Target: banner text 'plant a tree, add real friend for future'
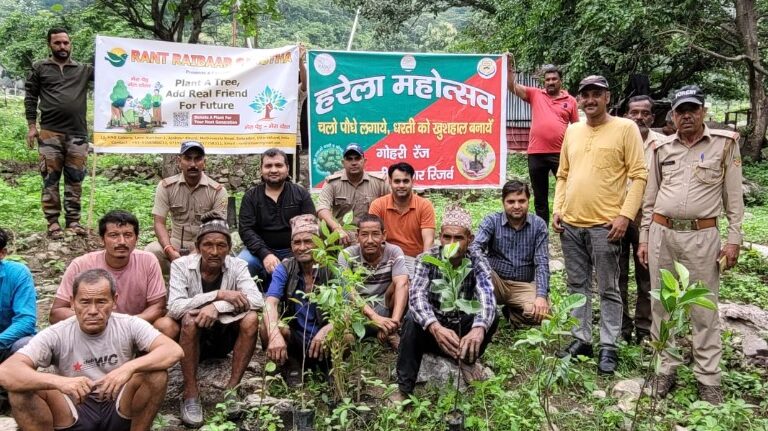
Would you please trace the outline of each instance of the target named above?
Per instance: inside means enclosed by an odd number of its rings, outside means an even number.
[[[321,188],[324,177],[340,169],[343,149],[350,143],[358,143],[365,151],[368,171],[384,171],[392,164],[405,161],[415,167],[415,187],[464,188],[497,188],[505,181],[506,159],[505,109],[506,103],[506,69],[503,57],[498,55],[419,54],[319,51],[309,51],[309,63],[310,179],[313,189]]]
[[[268,49],[251,49],[98,36],[96,42],[94,105],[94,143],[96,152],[138,153],[175,153],[183,140],[197,140],[204,144],[207,152],[214,154],[243,154],[260,153],[275,146],[289,153],[295,152],[297,124],[299,51],[296,46]]]

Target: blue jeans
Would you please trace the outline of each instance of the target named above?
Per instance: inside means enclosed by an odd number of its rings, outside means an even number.
[[[260,258],[251,254],[247,248],[244,248],[238,255],[237,257],[243,260],[247,263],[249,272],[251,276],[257,276],[262,280],[261,284],[257,283],[263,292],[267,291],[271,282],[271,274],[266,271]],[[282,261],[284,259],[292,256],[292,251],[289,249],[275,249],[277,250],[272,250],[275,256]]]
[[[597,276],[597,285],[600,298],[600,348],[614,350],[621,330],[623,311],[623,305],[619,287],[621,242],[608,242],[607,237],[609,229],[602,226],[582,228],[563,223],[564,232],[560,234],[569,293],[580,293],[586,296],[586,304],[573,310],[572,315],[578,319],[579,323],[572,331],[575,338],[583,343],[592,344],[592,274],[594,269]]]
[[[14,342],[9,348],[4,350],[0,349],[0,362],[4,361],[13,354],[15,353],[27,344],[33,337],[31,336],[25,336]]]

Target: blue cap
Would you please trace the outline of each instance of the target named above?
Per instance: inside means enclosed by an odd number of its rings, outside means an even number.
[[[205,155],[205,150],[203,146],[200,142],[194,141],[184,141],[186,142],[182,142],[180,149],[179,154],[184,154],[188,151],[193,148],[197,148],[198,149]]]
[[[364,155],[362,148],[357,144],[355,143],[350,143],[346,148],[343,154],[346,157],[348,153],[353,152],[357,153],[359,156],[363,157]]]

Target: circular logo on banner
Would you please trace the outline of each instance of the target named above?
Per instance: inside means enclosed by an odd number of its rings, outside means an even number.
[[[414,70],[416,66],[416,60],[414,56],[412,55],[404,55],[401,60],[400,64],[401,68],[405,71],[410,72]]]
[[[496,162],[496,155],[492,146],[486,141],[479,139],[470,139],[463,143],[458,150],[456,157],[456,165],[460,173],[466,178],[470,180],[481,180],[487,177],[494,169]]]
[[[109,63],[115,67],[120,67],[124,65],[128,59],[128,55],[125,50],[119,47],[115,47],[108,51],[105,58]]]
[[[329,54],[323,53],[316,56],[314,60],[314,68],[320,75],[327,76],[331,74],[335,71],[336,65],[335,59]]]
[[[313,163],[316,170],[325,176],[330,175],[343,168],[342,162],[343,158],[343,149],[331,142],[320,147],[315,156]]]
[[[496,62],[490,58],[486,57],[481,59],[478,63],[477,68],[477,72],[479,76],[485,79],[489,79],[495,76],[497,68],[496,67]]]

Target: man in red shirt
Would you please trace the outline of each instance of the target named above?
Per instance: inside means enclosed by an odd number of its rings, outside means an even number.
[[[575,98],[562,88],[562,78],[560,70],[555,65],[547,65],[543,66],[544,78],[544,89],[533,87],[526,87],[515,82],[515,72],[512,63],[508,61],[508,87],[510,91],[531,105],[532,119],[529,144],[527,148],[529,175],[534,197],[535,214],[543,219],[549,224],[548,192],[549,186],[549,172],[556,176],[559,164],[560,152],[565,131],[569,123],[579,122],[578,108]]]

